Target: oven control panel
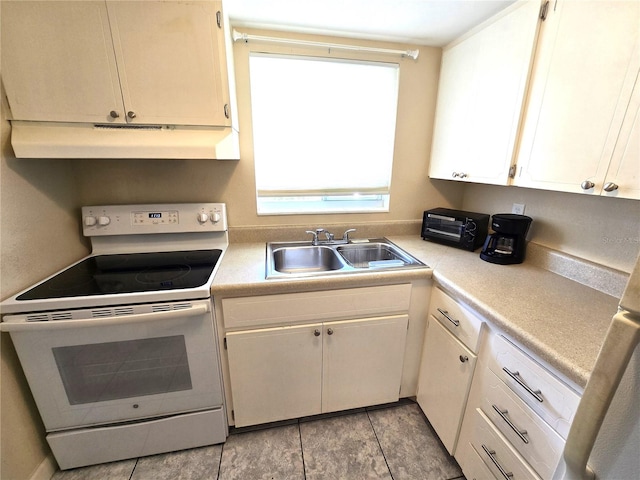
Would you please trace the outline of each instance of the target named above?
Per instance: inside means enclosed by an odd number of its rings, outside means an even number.
[[[174,233],[209,232],[223,232],[227,231],[226,207],[224,203],[184,203],[182,204],[149,204],[105,206],[88,206],[82,207],[83,235],[90,236]]]

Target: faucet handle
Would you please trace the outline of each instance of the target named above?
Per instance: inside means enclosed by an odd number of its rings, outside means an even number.
[[[347,242],[348,244],[349,240],[349,233],[354,232],[357,230],[355,229],[349,229],[345,231],[343,235],[343,241]]]

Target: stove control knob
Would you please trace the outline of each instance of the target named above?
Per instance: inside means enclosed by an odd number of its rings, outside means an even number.
[[[84,220],[85,226],[89,226],[87,227],[94,226],[97,222],[97,220],[95,216],[86,216]]]
[[[206,213],[202,213],[198,214],[198,222],[202,224],[203,224],[209,220],[209,215]]]
[[[216,223],[218,223],[221,219],[221,214],[217,212],[214,212],[211,217],[211,222],[215,224]]]
[[[100,216],[98,219],[98,224],[101,226],[106,226],[110,224],[110,217],[106,216]]]

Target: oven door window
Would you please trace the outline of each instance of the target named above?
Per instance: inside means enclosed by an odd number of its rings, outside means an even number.
[[[465,224],[464,222],[456,220],[441,220],[433,218],[430,218],[427,227],[427,231],[434,235],[449,239],[453,239],[459,241],[462,235]]]
[[[74,405],[188,390],[192,390],[192,385],[184,335],[171,336],[94,344],[57,347],[52,349],[56,364],[68,398],[69,404]]]

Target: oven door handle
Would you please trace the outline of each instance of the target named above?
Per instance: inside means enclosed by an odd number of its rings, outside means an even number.
[[[27,331],[50,330],[89,327],[99,327],[156,321],[174,318],[180,318],[200,316],[209,312],[209,303],[204,303],[184,309],[116,316],[108,317],[68,320],[58,320],[29,322],[22,320],[15,322],[6,322],[0,323],[0,331],[7,332]]]

